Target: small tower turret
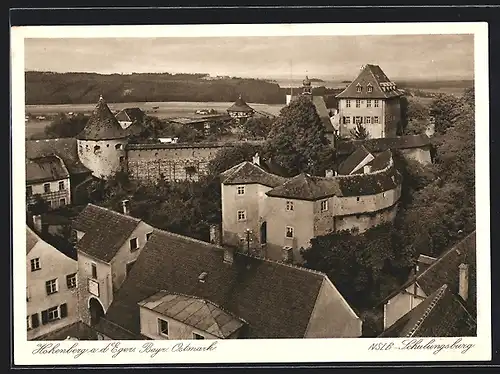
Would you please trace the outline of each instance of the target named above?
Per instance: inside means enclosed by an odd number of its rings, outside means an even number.
[[[99,178],[107,179],[119,171],[126,170],[126,153],[125,149],[128,139],[128,132],[122,128],[105,101],[101,94],[98,102],[91,115],[85,127],[77,136],[78,155],[80,160],[85,166],[91,170],[93,175]]]

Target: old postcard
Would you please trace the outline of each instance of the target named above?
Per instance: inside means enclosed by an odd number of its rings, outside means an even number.
[[[490,308],[488,31],[486,23],[331,24],[37,27],[12,27],[12,70],[14,355],[16,365],[183,363],[263,363],[487,360],[491,358]]]

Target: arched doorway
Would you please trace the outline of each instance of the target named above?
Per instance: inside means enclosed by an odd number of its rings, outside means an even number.
[[[89,309],[91,318],[90,322],[91,326],[93,326],[97,324],[100,318],[104,316],[104,312],[103,308],[101,304],[96,298],[92,297],[91,297],[89,301]]]
[[[260,244],[266,244],[267,242],[267,222],[265,221],[263,222],[262,223],[260,229]]]

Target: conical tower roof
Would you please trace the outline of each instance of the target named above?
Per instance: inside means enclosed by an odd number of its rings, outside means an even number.
[[[233,105],[226,110],[229,112],[254,112],[254,109],[252,108],[243,100],[241,95],[240,95]]]
[[[84,129],[77,135],[77,139],[88,140],[99,140],[120,139],[128,137],[128,132],[123,129],[109,108],[102,96],[101,96],[88,121]]]

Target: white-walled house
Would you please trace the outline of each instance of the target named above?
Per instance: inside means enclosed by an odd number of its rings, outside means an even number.
[[[29,341],[74,323],[78,320],[77,301],[78,301],[77,292],[78,279],[77,272],[77,261],[67,256],[51,245],[43,240],[30,228],[26,225],[26,268],[27,282],[26,286],[27,328],[27,337]]]

